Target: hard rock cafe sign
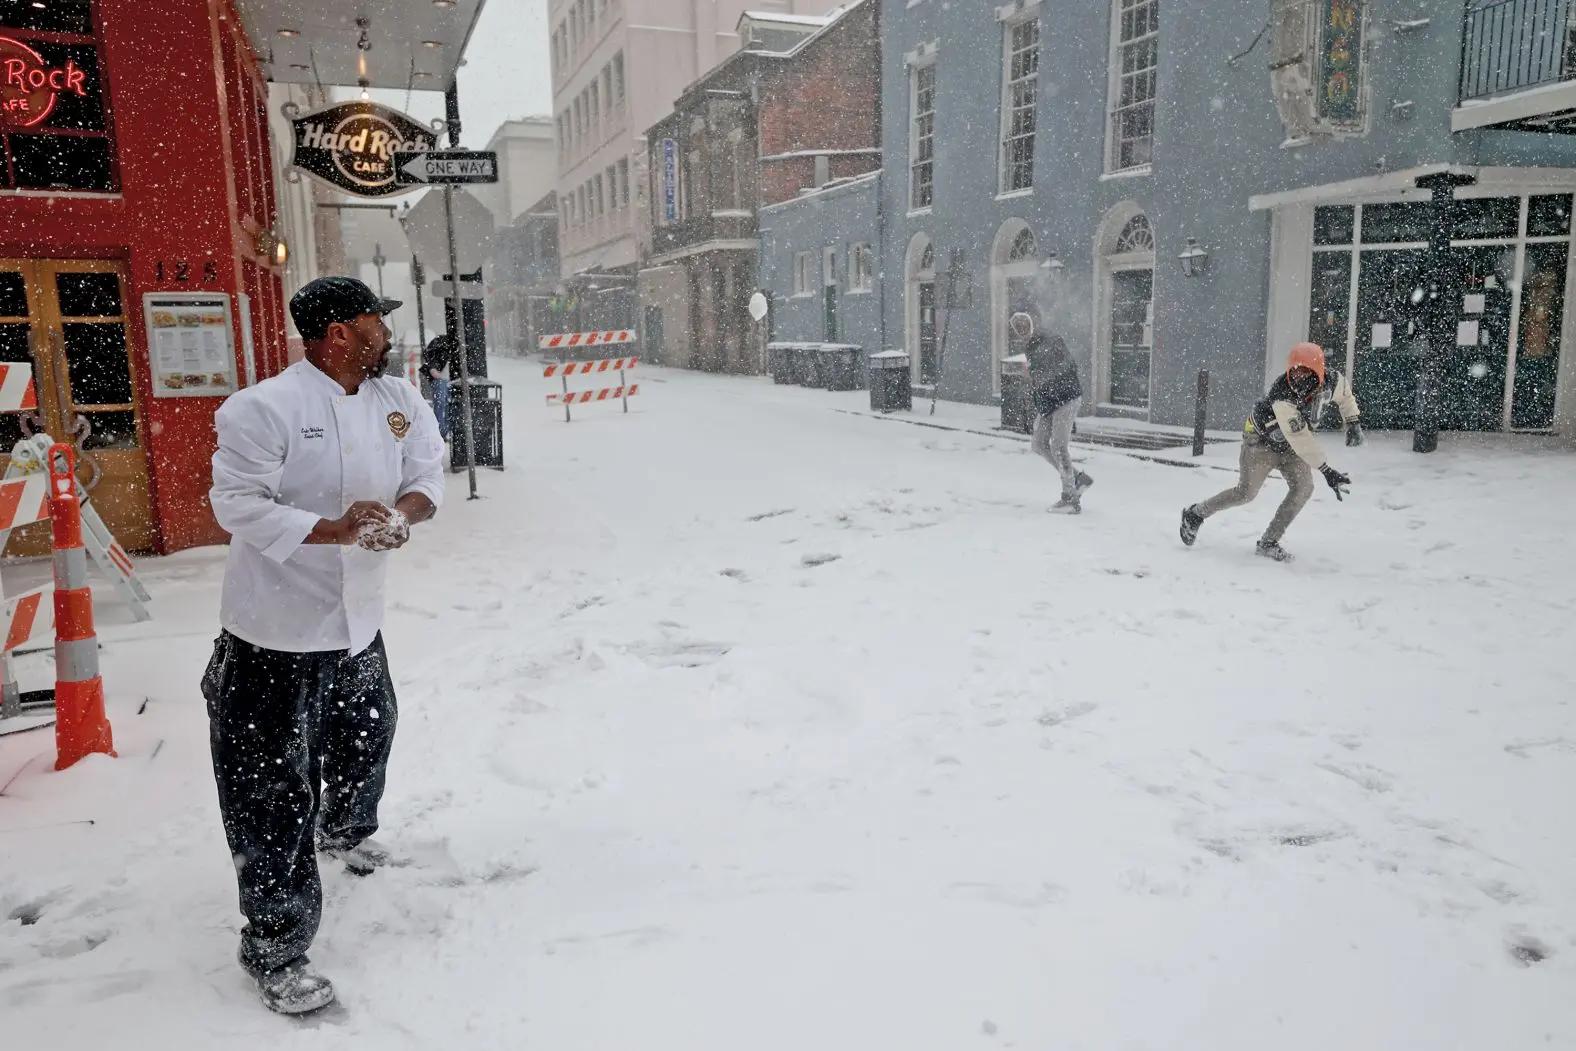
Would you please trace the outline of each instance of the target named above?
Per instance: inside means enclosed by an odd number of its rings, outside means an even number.
[[[432,151],[437,147],[437,136],[431,129],[405,114],[371,101],[343,103],[292,118],[294,137],[293,166],[339,190],[357,196],[376,198],[406,193],[415,187],[398,185],[395,179],[401,155]]]
[[[59,66],[51,66],[37,51],[19,41],[0,35],[0,130],[17,130],[34,127],[43,123],[55,108],[58,97],[63,93],[87,96],[86,72],[70,60]]]

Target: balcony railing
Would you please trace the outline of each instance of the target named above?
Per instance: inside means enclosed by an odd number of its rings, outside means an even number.
[[[724,212],[719,214],[707,215],[657,227],[652,232],[652,254],[660,255],[718,240],[746,240],[755,238],[757,229],[755,215],[745,212]]]
[[[1572,19],[1576,16],[1576,0],[1496,0],[1468,4],[1464,16],[1459,96],[1462,102],[1523,91],[1545,85],[1576,80],[1576,34]]]

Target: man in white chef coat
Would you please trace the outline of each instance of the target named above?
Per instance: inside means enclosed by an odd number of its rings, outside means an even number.
[[[316,1010],[334,1001],[333,985],[312,967],[306,955],[319,924],[323,897],[315,853],[322,850],[363,876],[389,857],[367,839],[374,831],[398,711],[381,633],[388,553],[406,544],[410,525],[431,519],[443,498],[443,447],[433,413],[410,382],[385,375],[391,337],[382,317],[398,306],[351,277],[312,280],[291,299],[290,312],[306,345],[305,360],[225,401],[216,415],[218,439],[210,498],[218,523],[232,535],[221,601],[221,632],[202,682],[210,719],[211,746],[222,819],[236,868],[245,924],[238,957],[271,1009],[291,1015]]]

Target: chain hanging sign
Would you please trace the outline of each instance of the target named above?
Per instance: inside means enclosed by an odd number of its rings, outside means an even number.
[[[357,196],[372,198],[388,197],[408,192],[415,187],[399,183],[399,168],[410,155],[436,150],[438,137],[430,128],[406,114],[372,101],[346,102],[292,118],[294,151],[292,165],[337,190]]]

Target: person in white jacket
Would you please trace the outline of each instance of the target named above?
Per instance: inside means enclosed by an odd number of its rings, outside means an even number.
[[[202,682],[210,720],[210,741],[222,821],[236,867],[241,910],[246,918],[238,956],[270,1009],[291,1015],[321,1009],[336,998],[332,984],[312,967],[306,955],[319,924],[323,899],[315,852],[336,857],[362,875],[389,857],[371,841],[397,718],[396,702],[381,633],[387,554],[407,543],[410,525],[430,520],[443,500],[443,446],[433,413],[410,382],[385,375],[390,334],[382,316],[399,306],[350,277],[310,281],[290,301],[291,314],[306,344],[306,359],[226,400],[216,415],[218,437],[210,499],[218,523],[232,535],[221,600],[221,631]]]
[[[1312,470],[1318,470],[1339,499],[1344,499],[1351,478],[1329,466],[1313,431],[1324,392],[1336,404],[1346,425],[1348,447],[1363,443],[1358,402],[1347,379],[1335,370],[1327,379],[1324,351],[1314,343],[1302,343],[1291,348],[1286,373],[1276,379],[1245,422],[1238,484],[1203,502],[1182,510],[1181,539],[1185,545],[1192,546],[1204,521],[1220,511],[1244,505],[1254,500],[1271,471],[1279,469],[1290,489],[1257,545],[1257,554],[1284,563],[1293,559],[1279,544],[1286,531],[1313,494]]]

